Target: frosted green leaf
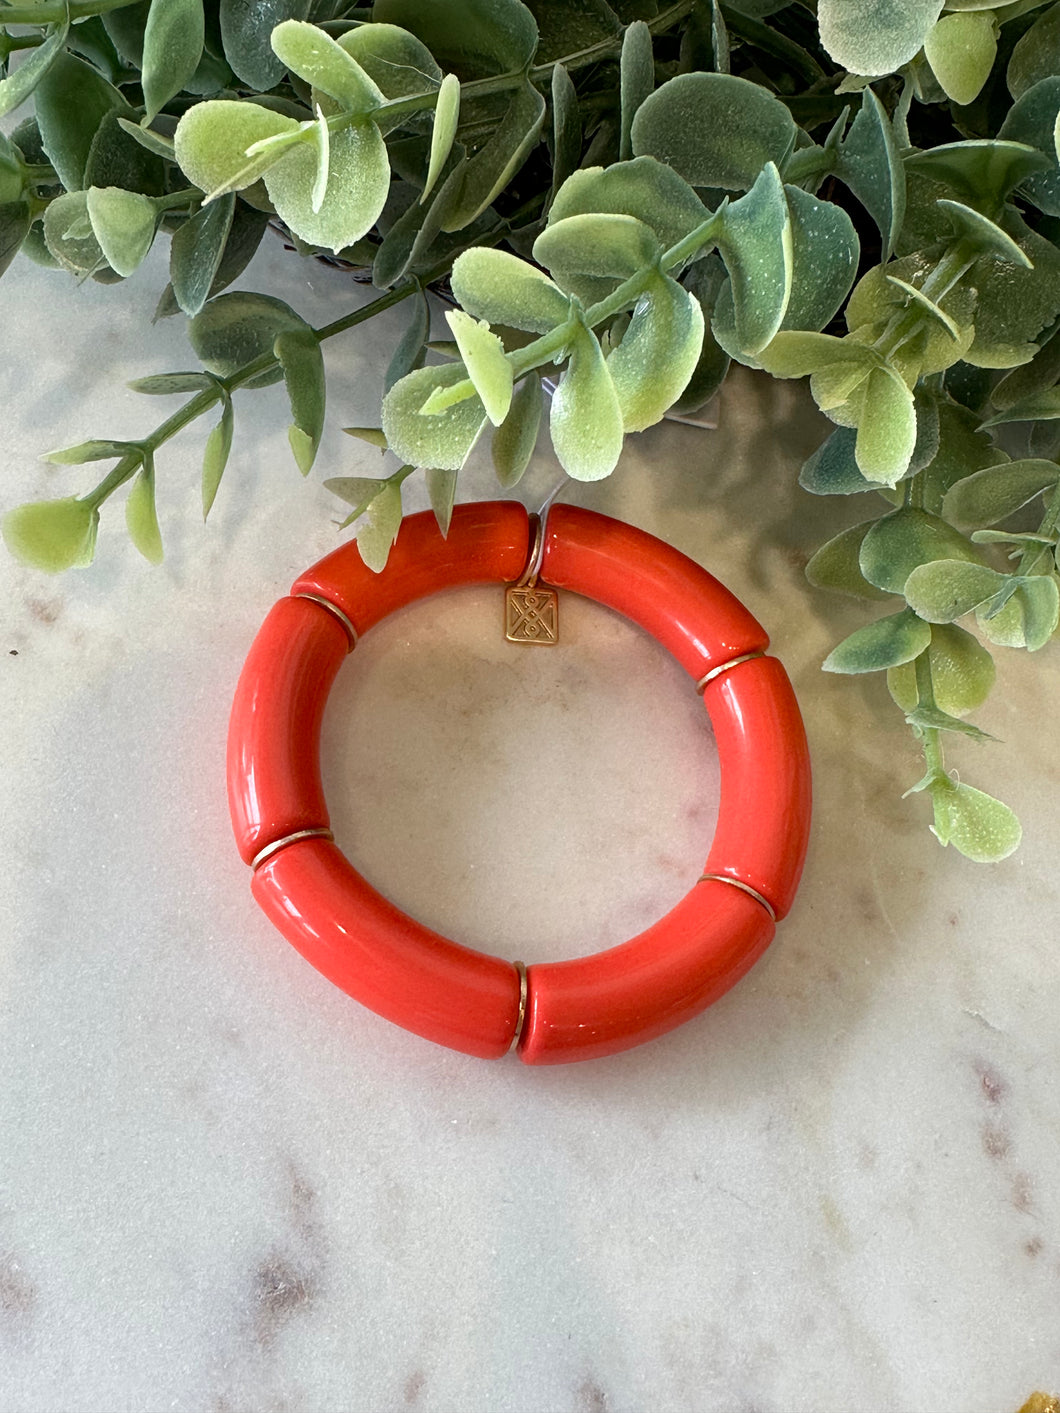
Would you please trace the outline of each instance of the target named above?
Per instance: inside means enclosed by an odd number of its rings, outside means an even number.
[[[84,276],[105,264],[102,250],[92,228],[88,214],[87,195],[83,190],[61,194],[49,203],[44,213],[43,231],[48,250],[65,269],[72,273]]]
[[[637,20],[628,26],[624,34],[620,58],[620,160],[626,160],[632,156],[631,129],[635,114],[654,89],[655,72],[651,32],[644,20]]]
[[[881,233],[885,259],[890,257],[902,228],[906,206],[906,185],[904,168],[891,123],[879,100],[870,88],[865,88],[859,111],[838,151],[834,167],[835,175],[846,184],[874,219]],[[852,11],[862,7],[848,6]],[[837,0],[848,4],[850,0]]]
[[[894,485],[907,470],[916,441],[916,418],[912,394],[903,379],[889,365],[871,369],[865,383],[859,415],[855,454],[859,468],[868,479],[887,485]]]
[[[172,138],[141,126],[119,115],[117,121],[119,127],[146,151],[169,160],[174,160],[174,142]]]
[[[941,13],[943,0],[820,0],[818,15],[821,42],[827,53],[837,64],[853,73],[872,77],[893,73],[917,54]]]
[[[522,70],[533,59],[538,43],[538,28],[531,11],[518,0],[433,0],[427,5],[421,0],[375,0],[372,19],[403,27],[418,37],[441,65],[454,71],[463,79]]]
[[[209,193],[237,191],[253,184],[282,154],[268,149],[252,157],[247,156],[247,149],[261,140],[280,135],[296,136],[303,128],[297,120],[250,102],[215,100],[196,104],[185,112],[176,129],[174,155],[183,172],[192,183]]]
[[[396,25],[379,22],[378,16],[373,23],[359,25],[337,38],[337,44],[352,56],[373,81],[387,100],[428,92],[439,86],[442,80],[442,72],[430,51],[414,34]],[[378,120],[384,133],[390,129],[385,114],[378,114]]]
[[[507,415],[512,400],[513,378],[512,368],[505,355],[503,345],[499,337],[491,332],[487,324],[479,322],[461,310],[447,311],[446,318],[455,339],[468,376],[472,382],[493,425],[499,426]]]
[[[316,110],[316,166],[310,198],[311,209],[314,215],[318,214],[322,206],[328,183],[330,164],[330,134],[327,121],[318,103]]]
[[[865,374],[880,363],[877,355],[862,343],[822,333],[792,330],[778,332],[764,349],[756,355],[758,363],[776,378],[798,378],[835,365],[846,365]]]
[[[1022,192],[1039,208],[1051,215],[1060,215],[1060,168],[1056,160],[1055,130],[1060,114],[1060,76],[1054,75],[1041,80],[1023,93],[1010,110],[998,133],[1001,137],[1030,145],[1052,159],[1047,168],[1026,178],[1021,187]]]
[[[125,516],[128,533],[135,548],[152,564],[160,564],[163,559],[163,549],[157,517],[153,468],[148,462],[137,476],[125,502]]]
[[[914,507],[903,507],[879,519],[865,536],[860,555],[860,567],[869,582],[888,592],[902,593],[913,569],[931,561],[960,559],[979,564],[982,556],[968,540],[939,517]]]
[[[522,165],[537,142],[546,113],[546,104],[543,96],[528,83],[514,91],[504,114],[487,141],[473,156],[460,164],[446,180],[438,194],[440,228],[447,232],[461,230],[475,220],[508,185],[511,178]]]
[[[623,421],[617,395],[598,342],[593,334],[582,326],[573,338],[569,364],[552,400],[550,428],[554,451],[565,471],[575,480],[594,481],[609,475],[619,460],[623,443]]]
[[[252,90],[263,93],[278,84],[284,75],[284,63],[274,54],[269,41],[273,29],[287,19],[305,19],[310,7],[309,0],[239,0],[220,0],[219,14],[221,34],[225,57],[235,74]]]
[[[325,480],[323,485],[353,508],[339,528],[345,528],[354,523],[367,509],[373,499],[379,494],[387,482],[378,478],[358,477],[341,477]]]
[[[73,567],[82,567],[91,563],[94,555],[99,518],[98,510],[85,500],[70,497],[53,500],[34,502],[15,507],[4,515],[0,526],[6,546],[16,558],[35,568],[54,573]]]
[[[304,21],[291,19],[283,22],[272,31],[271,44],[276,55],[290,71],[358,116],[365,116],[384,101],[384,95],[360,65],[346,50],[321,29]]]
[[[234,414],[231,400],[226,397],[223,402],[221,418],[216,426],[209,433],[204,449],[202,470],[201,491],[204,520],[208,517],[216,496],[231,450],[234,427]]]
[[[420,411],[430,395],[437,389],[445,389],[466,380],[468,374],[461,363],[418,369],[399,381],[384,398],[382,406],[382,427],[388,446],[402,461],[415,466],[433,466],[443,469],[460,469],[488,419],[481,401],[477,395],[457,403],[434,415],[425,415]]]
[[[434,113],[428,171],[420,202],[425,201],[439,177],[452,148],[458,126],[460,103],[460,84],[455,74],[446,74],[440,87]]]
[[[926,313],[943,328],[955,342],[960,339],[960,330],[955,321],[917,287],[893,275],[885,274],[884,278],[894,287],[908,297],[912,304]]]
[[[984,565],[957,559],[939,559],[914,568],[906,580],[903,591],[907,602],[922,618],[933,623],[949,623],[995,595],[1006,584],[1006,577]]]
[[[971,633],[953,624],[935,624],[932,628],[928,659],[931,671],[932,689],[936,704],[942,711],[959,719],[983,704],[993,687],[996,671],[992,656]],[[888,688],[894,700],[906,712],[913,712],[920,702],[915,669],[909,664],[888,671]]]
[[[1032,262],[1011,237],[997,225],[979,212],[964,204],[940,198],[936,204],[948,217],[958,233],[973,243],[981,254],[996,256],[1015,265],[1029,269],[1033,268]]]
[[[652,156],[666,164],[692,185],[744,192],[752,187],[766,163],[784,164],[794,145],[796,126],[786,106],[760,85],[732,75],[717,73],[688,73],[670,79],[647,98],[637,112],[632,125],[632,151],[638,156]]]
[[[990,74],[997,51],[997,24],[993,14],[986,12],[960,12],[946,15],[939,19],[923,42],[925,55],[940,85],[951,100],[960,105],[970,104],[977,97]]]
[[[866,480],[857,465],[855,455],[856,429],[839,426],[807,460],[800,470],[799,483],[805,490],[816,495],[849,495],[873,490],[874,486]]]
[[[288,305],[276,298],[247,291],[233,291],[214,298],[188,324],[188,335],[195,352],[208,370],[221,377],[228,377],[265,354],[272,354],[277,337],[283,332],[305,330],[308,326]],[[273,367],[249,380],[245,387],[260,387],[277,381],[283,376],[280,367]]]
[[[784,189],[775,166],[771,163],[764,168],[748,194],[723,209],[716,243],[729,272],[732,291],[735,334],[742,354],[755,357],[777,333],[786,313],[791,290],[793,259],[791,227]]]
[[[785,185],[791,228],[792,250],[792,277],[790,297],[781,327],[785,329],[820,330],[828,324],[849,294],[857,268],[860,250],[858,238],[850,217],[837,205],[817,198],[795,186]]]
[[[1060,417],[1060,386],[1054,386],[1035,393],[1009,406],[983,422],[984,428],[1012,422],[1054,420]]]
[[[425,294],[421,291],[412,298],[409,322],[390,360],[384,378],[384,393],[408,373],[421,366],[425,355],[430,323],[430,312]]]
[[[400,485],[393,482],[386,482],[376,496],[372,499],[364,513],[364,518],[356,533],[358,549],[365,565],[374,572],[379,573],[385,568],[389,553],[397,537],[402,522],[402,501]]]
[[[449,469],[428,468],[425,473],[425,479],[429,500],[442,536],[447,537],[450,526],[459,473],[457,470]]]
[[[631,161],[575,171],[561,186],[549,211],[549,225],[574,215],[609,213],[634,217],[653,229],[663,247],[669,249],[706,221],[711,214],[689,184],[663,163],[652,157],[639,157]]]
[[[69,18],[65,17],[52,28],[41,45],[31,51],[23,62],[0,81],[0,117],[4,117],[18,107],[29,97],[64,47],[69,29]]]
[[[44,150],[67,192],[82,188],[85,168],[96,132],[106,116],[113,111],[129,111],[126,102],[119,90],[109,83],[91,66],[65,52],[57,55],[37,84],[35,92],[35,116]]]
[[[145,104],[145,123],[149,123],[166,103],[183,89],[197,69],[203,52],[204,32],[203,0],[151,0],[144,37],[142,84]]]
[[[520,480],[527,467],[535,449],[539,430],[543,398],[540,377],[532,372],[515,387],[508,416],[492,437],[491,456],[498,481],[504,489],[509,489]]]
[[[154,238],[156,219],[156,206],[150,198],[115,187],[90,187],[87,193],[87,209],[93,232],[107,261],[118,275],[127,276],[133,273],[146,257]]]
[[[858,629],[835,648],[822,663],[823,670],[836,673],[857,674],[883,670],[915,659],[929,646],[931,635],[930,625],[921,621],[909,608],[885,617]]]
[[[1045,645],[1055,632],[1060,614],[1060,595],[1053,575],[1036,575],[1020,581],[1009,595],[1002,594],[993,602],[983,602],[976,607],[976,616],[979,628],[990,641],[999,645],[1036,651]],[[1014,581],[1010,577],[1004,587],[1010,589]]]
[[[1045,10],[1027,32],[1022,35],[1012,51],[1006,74],[1008,89],[1014,99],[1018,99],[1029,89],[1041,80],[1060,73],[1060,9],[1055,3]]]
[[[934,825],[932,831],[944,846],[952,843],[961,854],[975,862],[997,862],[1007,857],[1017,849],[1022,837],[1021,825],[1013,811],[996,798],[965,784],[955,784],[947,779],[937,783],[931,790],[934,809]]]
[[[45,453],[41,459],[53,464],[64,465],[80,465],[102,460],[121,457],[136,449],[136,444],[122,441],[92,439],[66,448]]]
[[[635,218],[610,214],[574,215],[547,227],[536,239],[533,249],[534,258],[548,269],[561,287],[577,291],[582,276],[622,281],[653,262],[660,252],[658,241],[652,229]]]
[[[553,171],[552,192],[554,197],[578,165],[581,154],[583,130],[577,92],[564,64],[556,64],[553,69],[551,88],[553,120]]]
[[[861,571],[859,557],[864,537],[875,521],[866,521],[848,528],[824,544],[811,558],[805,569],[807,580],[816,587],[847,594],[861,599],[880,600],[889,596],[868,582]]]
[[[324,425],[326,386],[324,364],[317,337],[309,327],[281,331],[274,342],[274,352],[281,366],[294,422],[288,430],[289,443],[302,475],[307,475],[313,464]]]
[[[383,209],[390,187],[390,169],[385,144],[376,126],[368,119],[331,134],[329,177],[321,206],[313,210],[313,192],[317,171],[316,149],[299,145],[263,174],[266,187],[279,215],[304,242],[337,252],[350,245],[371,229]]]
[[[946,492],[942,510],[947,518],[957,525],[972,526],[989,526],[1001,521],[1046,490],[1055,487],[1060,476],[1060,469],[1055,462],[1037,459],[1027,459],[986,467],[958,481]]]
[[[230,193],[202,207],[173,234],[170,249],[169,273],[174,296],[182,311],[191,318],[201,310],[212,288],[232,226],[236,200],[234,194]]]
[[[487,247],[472,247],[458,256],[453,266],[451,280],[454,295],[465,310],[491,324],[500,324],[530,332],[546,333],[568,317],[569,301],[559,288],[536,267],[507,252]]]
[[[957,197],[995,219],[1001,212],[1005,199],[1011,191],[1035,173],[1050,165],[1048,157],[1025,143],[995,139],[973,140],[947,144],[906,155],[903,162],[907,172],[922,174],[934,181],[945,183]]]
[[[387,443],[386,438],[381,428],[365,427],[344,427],[343,432],[382,450],[387,450]]]
[[[704,334],[704,316],[697,300],[672,279],[656,271],[634,310],[621,342],[606,361],[621,410],[625,431],[640,431],[658,421],[683,392],[697,365]]]

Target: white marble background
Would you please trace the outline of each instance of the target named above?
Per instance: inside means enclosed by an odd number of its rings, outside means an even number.
[[[316,975],[256,912],[228,830],[222,773],[227,710],[242,658],[268,606],[335,538],[324,475],[374,472],[377,456],[335,429],[370,420],[398,311],[328,350],[332,428],[308,485],[287,454],[282,390],[239,395],[236,450],[208,527],[198,523],[198,429],[171,445],[159,463],[166,565],[153,571],[125,543],[120,505],[106,511],[96,566],[52,580],[0,557],[0,858],[0,1409],[5,1413],[339,1413],[405,1409],[450,1413],[1009,1413],[1036,1387],[1060,1390],[1060,1041],[1057,1028],[1057,653],[1004,659],[1005,688],[980,718],[1006,745],[958,747],[952,763],[1019,809],[1027,839],[1015,858],[984,869],[934,845],[920,803],[898,800],[920,772],[915,750],[880,686],[823,677],[818,662],[860,614],[807,588],[800,572],[810,549],[859,511],[803,496],[794,474],[822,430],[797,390],[739,375],[726,387],[717,434],[668,425],[635,439],[611,482],[572,495],[667,538],[711,568],[766,621],[804,704],[816,771],[816,819],[806,878],[796,908],[761,965],[702,1019],[650,1046],[608,1061],[537,1071],[438,1050],[364,1012]],[[566,643],[553,654],[504,644],[495,595],[475,589],[403,613],[365,639],[340,678],[326,724],[325,765],[340,843],[397,903],[450,934],[525,960],[575,954],[623,938],[666,909],[698,876],[716,809],[716,762],[700,706],[673,662],[632,628],[589,604],[566,603]],[[160,251],[119,291],[67,281],[20,262],[0,285],[4,505],[88,486],[77,469],[44,467],[39,452],[87,437],[145,432],[169,406],[125,391],[125,378],[193,365],[179,321],[147,322],[165,275]],[[269,245],[243,283],[277,291],[317,323],[351,306],[347,281]],[[519,494],[532,506],[555,480],[546,448]],[[481,464],[466,478],[465,499],[496,495]]]

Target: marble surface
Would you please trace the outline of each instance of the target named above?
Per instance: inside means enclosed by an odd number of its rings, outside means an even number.
[[[818,663],[861,613],[808,589],[801,572],[811,548],[857,513],[804,496],[794,478],[822,426],[799,390],[741,374],[726,387],[715,434],[668,424],[634,439],[613,479],[568,496],[646,527],[712,568],[765,622],[800,694],[814,758],[817,809],[805,882],[794,911],[759,966],[701,1019],[651,1045],[609,1061],[538,1071],[445,1053],[361,1010],[311,970],[259,915],[230,837],[223,786],[225,718],[242,658],[266,610],[300,570],[335,544],[336,503],[320,484],[326,475],[375,473],[378,455],[336,430],[372,419],[387,348],[402,324],[395,310],[370,334],[328,347],[330,428],[308,484],[289,460],[281,390],[240,395],[234,456],[207,528],[198,512],[198,428],[163,452],[159,474],[166,563],[152,571],[125,542],[120,505],[105,511],[97,565],[53,580],[0,557],[0,850],[0,1409],[5,1413],[338,1413],[409,1409],[435,1413],[1007,1413],[1034,1388],[1060,1389],[1060,1029],[1057,1025],[1057,654],[1004,659],[1005,689],[980,717],[1004,744],[957,747],[951,763],[1019,809],[1027,838],[1017,856],[984,869],[934,845],[921,802],[898,798],[920,773],[916,751],[879,685],[824,677]],[[375,884],[424,921],[474,944],[528,960],[573,955],[625,938],[665,910],[698,876],[717,808],[716,757],[701,708],[672,660],[625,622],[579,600],[566,604],[565,644],[554,653],[512,649],[499,638],[496,595],[472,589],[405,611],[366,638],[336,686],[325,728],[324,765],[339,841]],[[3,504],[88,486],[83,473],[36,460],[50,446],[145,431],[171,406],[124,390],[128,377],[194,365],[179,320],[148,323],[165,271],[158,251],[121,292],[67,281],[19,261],[2,283]],[[344,278],[268,246],[242,283],[278,292],[317,323],[358,299]],[[546,445],[517,493],[532,507],[556,481]],[[464,477],[463,499],[497,494],[480,459]]]

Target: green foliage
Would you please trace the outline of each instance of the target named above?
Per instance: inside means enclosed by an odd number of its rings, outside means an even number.
[[[809,558],[809,582],[885,608],[836,647],[825,666],[838,674],[881,672],[927,760],[915,793],[929,794],[937,837],[974,859],[1000,859],[1019,841],[1012,811],[946,772],[941,742],[986,736],[969,720],[995,683],[993,647],[1039,651],[1055,637],[1060,616],[1060,439],[1051,424],[1060,417],[1060,5],[942,0],[823,0],[815,7],[754,0],[722,5],[499,0],[382,0],[355,11],[298,0],[138,0],[94,16],[44,14],[31,35],[0,28],[3,55],[22,49],[0,79],[0,117],[32,99],[35,113],[0,141],[0,273],[19,253],[79,280],[120,281],[138,271],[154,240],[170,236],[169,277],[156,316],[183,314],[201,369],[137,378],[136,391],[183,400],[153,433],[136,441],[99,437],[50,454],[54,465],[105,470],[94,489],[8,511],[3,534],[13,552],[42,570],[90,562],[101,507],[124,485],[128,535],[151,562],[163,553],[155,505],[156,462],[170,437],[205,417],[201,501],[208,515],[233,452],[234,394],[282,381],[291,412],[290,447],[300,472],[312,470],[326,421],[323,341],[408,300],[385,371],[378,427],[346,429],[397,461],[380,475],[331,477],[367,565],[382,569],[401,522],[403,482],[421,471],[442,533],[447,532],[465,460],[487,428],[499,485],[514,487],[534,455],[546,402],[554,454],[571,478],[596,481],[615,469],[627,435],[645,432],[669,412],[692,413],[721,386],[731,358],[780,378],[803,378],[833,429],[799,474],[808,494],[859,496],[860,522],[832,537]],[[338,258],[371,274],[379,292],[316,329],[269,292],[230,291],[272,221],[302,253]],[[445,297],[452,341],[431,344],[432,289]]]

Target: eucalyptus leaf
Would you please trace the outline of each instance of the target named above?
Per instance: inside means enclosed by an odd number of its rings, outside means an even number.
[[[1055,488],[1060,478],[1060,466],[1051,461],[1027,459],[986,467],[958,481],[947,491],[943,504],[943,512],[947,519],[960,526],[989,526],[1003,520],[1043,492]]]
[[[458,126],[460,103],[460,84],[455,74],[447,74],[440,87],[434,115],[428,172],[420,201],[425,201],[439,177],[452,148]]]
[[[735,333],[742,353],[756,357],[776,335],[786,314],[792,286],[793,258],[791,224],[784,189],[775,165],[766,165],[748,193],[725,208],[716,241],[731,278]]]
[[[217,425],[209,432],[204,448],[201,484],[201,495],[204,521],[206,520],[214,503],[230,454],[234,430],[234,414],[230,397],[223,400],[221,417]]]
[[[997,219],[1010,192],[1033,174],[1049,166],[1048,158],[1028,144],[994,138],[989,140],[972,140],[947,144],[904,155],[904,165],[907,172],[921,173],[938,182],[945,182],[954,195],[992,219]]]
[[[538,28],[531,12],[518,0],[434,0],[426,5],[420,0],[375,0],[372,19],[403,27],[419,37],[443,68],[454,70],[463,81],[493,74],[521,71],[533,59],[538,43]]]
[[[623,443],[623,420],[619,400],[598,341],[592,333],[582,326],[573,337],[569,362],[552,401],[550,427],[554,451],[565,471],[576,481],[595,481],[609,475],[619,460]]]
[[[743,191],[752,188],[766,163],[783,164],[793,148],[796,130],[789,110],[764,87],[731,74],[692,73],[675,76],[644,100],[633,120],[631,139],[634,154],[658,158],[692,185]]]
[[[372,228],[381,212],[389,192],[390,169],[384,142],[374,123],[365,119],[331,134],[328,181],[321,201],[314,210],[314,190],[317,172],[316,149],[303,145],[293,148],[263,174],[266,187],[279,215],[303,241],[337,252],[350,245]]]
[[[70,568],[88,566],[94,557],[99,518],[98,509],[88,500],[68,497],[24,504],[5,513],[0,526],[6,546],[17,559],[45,572],[58,573]]]
[[[45,74],[63,50],[69,31],[69,14],[51,28],[41,44],[30,52],[23,62],[0,81],[0,117],[4,117],[18,107],[30,97]]]
[[[503,345],[497,335],[491,332],[487,324],[476,320],[461,309],[447,312],[446,318],[452,332],[469,378],[473,384],[493,425],[498,426],[505,420],[511,403],[513,387],[513,374],[511,365],[505,356]]]
[[[999,595],[1002,602],[982,603],[975,608],[979,628],[989,640],[999,645],[1036,651],[1045,646],[1056,630],[1060,611],[1060,596],[1055,578],[1051,574],[1033,576],[1018,582],[1010,595]]]
[[[955,103],[966,106],[977,97],[990,74],[997,51],[997,25],[993,14],[981,11],[949,13],[938,20],[924,40],[924,54],[946,95]]]
[[[903,592],[907,602],[919,616],[932,623],[949,623],[988,600],[1004,586],[1006,577],[980,563],[973,563],[963,559],[943,559],[923,563],[912,570],[905,582]]]
[[[443,538],[448,536],[454,504],[459,472],[451,469],[428,468],[425,473],[425,480],[431,507]]]
[[[411,300],[409,322],[388,365],[384,379],[384,392],[388,392],[397,381],[422,365],[429,335],[430,311],[425,295],[421,291]]]
[[[189,180],[206,192],[217,194],[245,189],[260,178],[282,155],[269,149],[248,156],[248,148],[268,138],[283,136],[294,138],[302,129],[296,120],[255,103],[224,100],[213,100],[193,105],[181,118],[175,133],[175,158]]]
[[[388,446],[402,461],[415,466],[434,466],[440,469],[460,469],[488,420],[482,403],[477,395],[450,406],[439,413],[428,415],[421,412],[423,405],[436,389],[447,389],[467,378],[463,364],[455,363],[450,365],[425,367],[408,374],[387,393],[382,404],[382,427]]]
[[[1009,91],[1014,99],[1018,99],[1039,81],[1056,75],[1060,70],[1060,8],[1053,3],[1039,17],[1015,44],[1008,62],[1006,77]]]
[[[493,435],[491,447],[492,462],[501,488],[509,489],[518,483],[527,468],[536,446],[540,423],[543,398],[540,376],[532,372],[515,387],[508,415]]]
[[[995,256],[1014,265],[1029,269],[1033,268],[1032,262],[1026,254],[1001,227],[973,208],[961,203],[939,198],[938,206],[947,215],[957,232],[976,248],[980,254]]]
[[[114,110],[125,110],[127,105],[122,95],[93,68],[66,52],[55,57],[37,83],[35,94],[35,115],[44,149],[67,192],[74,192],[82,187],[85,168],[96,131],[107,114]]]
[[[873,350],[852,339],[843,339],[829,334],[793,330],[777,332],[769,344],[757,354],[759,364],[774,376],[780,378],[795,378],[805,376],[836,365],[845,365],[864,375],[879,365],[879,357]]]
[[[1018,847],[1022,837],[1022,831],[1018,819],[1010,808],[991,796],[963,783],[958,784],[945,780],[932,789],[934,820],[933,831],[944,846],[952,843],[961,854],[975,862],[997,862],[1007,857]]]
[[[624,431],[640,431],[660,420],[684,391],[696,367],[703,342],[704,320],[698,301],[671,278],[654,271],[646,290],[633,309],[632,317],[619,345],[606,361],[622,414]]]
[[[358,117],[364,117],[384,101],[384,94],[348,51],[318,27],[301,20],[291,19],[280,23],[272,32],[270,43],[275,53],[287,69]]]
[[[985,419],[983,426],[989,427],[1016,422],[1054,420],[1060,417],[1060,386],[1055,386],[1033,394]]]
[[[288,432],[289,442],[296,461],[303,475],[308,475],[316,455],[324,423],[326,388],[324,365],[318,338],[312,330],[305,326],[282,330],[275,339],[274,351],[281,367],[294,421]]]
[[[838,64],[856,74],[879,76],[894,72],[913,58],[924,44],[942,10],[942,0],[850,0],[820,0],[818,11],[821,43],[831,58]]]
[[[1029,361],[1038,351],[1034,340],[1060,316],[1060,252],[1051,242],[1028,228],[1011,206],[1002,214],[1001,222],[1033,268],[1025,268],[1006,259],[986,256],[977,261],[967,277],[976,290],[975,337],[964,358],[977,367],[1010,368]]]
[[[156,206],[150,198],[115,187],[100,188],[90,187],[87,193],[87,209],[93,232],[109,264],[119,275],[127,276],[133,273],[146,257],[154,238],[156,223]]]
[[[555,283],[534,266],[507,252],[487,247],[473,247],[460,255],[454,263],[451,275],[452,292],[459,302],[470,314],[491,324],[499,324],[530,332],[546,333],[567,319],[570,302]]]
[[[1060,108],[1060,76],[1054,75],[1041,80],[1023,93],[1010,110],[999,131],[999,137],[1029,145],[1050,159],[1048,167],[1027,177],[1021,185],[1021,192],[1040,209],[1054,216],[1060,215],[1060,166],[1057,162],[1054,134]]]
[[[255,0],[251,5],[245,0],[220,0],[219,19],[225,57],[237,77],[252,89],[261,92],[273,88],[284,77],[285,65],[272,49],[270,37],[275,27],[287,20],[305,20],[310,10],[309,0]]]
[[[417,37],[406,29],[377,21],[352,28],[337,38],[337,43],[352,56],[373,81],[387,100],[394,100],[414,94],[430,92],[442,85],[442,72],[430,51]],[[383,111],[373,116],[384,135],[389,130],[392,122]]]
[[[878,587],[892,593],[903,593],[910,574],[920,565],[933,561],[965,560],[977,564],[982,562],[981,555],[967,539],[938,516],[907,505],[880,519],[865,536],[860,555],[861,569],[867,579]]]
[[[115,187],[149,196],[161,196],[165,189],[165,167],[159,156],[135,139],[124,125],[130,121],[122,118],[117,110],[111,110],[100,122],[90,146],[83,177],[85,187]],[[129,124],[138,133],[142,132],[136,124]]]
[[[175,160],[175,147],[173,139],[151,129],[139,125],[119,113],[116,117],[117,124],[125,133],[145,151],[168,160]]]
[[[223,294],[209,301],[198,315],[188,321],[188,335],[193,348],[206,368],[220,377],[229,377],[247,364],[267,354],[273,354],[276,341],[280,333],[305,331],[308,325],[287,305],[274,297],[246,291],[236,291]],[[278,381],[283,375],[280,366],[273,366],[245,383],[245,387],[262,387]]]
[[[346,427],[342,429],[345,433],[385,451],[388,445],[385,435],[381,428],[363,427]]]
[[[608,167],[589,167],[573,173],[558,191],[549,212],[549,224],[577,215],[605,213],[634,217],[654,230],[664,249],[675,245],[705,222],[712,215],[689,184],[668,166],[652,157],[638,157],[631,161],[616,163]]]
[[[578,166],[581,154],[583,127],[576,89],[564,64],[556,64],[553,70],[551,86],[553,124],[553,171],[552,192],[554,196]]]
[[[545,117],[546,107],[544,97],[527,83],[515,90],[503,115],[487,142],[470,158],[460,164],[446,181],[439,194],[441,230],[449,232],[464,228],[485,210],[523,164],[537,140]]]
[[[996,670],[992,655],[970,633],[954,624],[933,624],[928,653],[932,690],[937,707],[952,717],[961,718],[982,705],[994,685]],[[888,688],[897,704],[906,712],[913,712],[919,705],[919,693],[914,666],[907,664],[888,671]]]
[[[634,20],[652,18],[655,12],[654,0],[634,0],[623,7],[621,3],[609,4],[604,0],[580,0],[575,6],[564,0],[529,0],[528,7],[533,13],[539,27],[538,63],[549,63],[561,57],[577,53],[592,46],[615,41],[621,33],[621,24]]]
[[[126,525],[131,540],[136,549],[152,564],[162,563],[163,549],[156,510],[154,470],[152,464],[148,460],[136,478],[126,499],[125,508]]]
[[[176,300],[185,314],[191,317],[199,313],[211,291],[232,225],[236,202],[235,195],[230,193],[203,207],[186,221],[172,237],[170,252],[170,278]]]
[[[376,496],[380,494],[387,484],[386,479],[359,477],[342,477],[325,480],[324,487],[353,507],[340,528],[345,528],[361,517]]]
[[[201,391],[211,386],[214,381],[209,374],[198,372],[179,372],[166,374],[154,375],[130,381],[127,385],[130,390],[148,395],[173,395]],[[122,445],[117,443],[109,443],[106,445]]]
[[[907,471],[916,442],[916,419],[912,394],[903,379],[889,365],[872,368],[865,381],[857,427],[855,454],[858,466],[868,479],[886,485],[894,485]]]
[[[853,222],[841,207],[820,199],[792,185],[784,185],[791,226],[792,254],[791,292],[781,328],[818,331],[831,321],[849,293],[857,270],[860,248]]]
[[[166,103],[183,89],[196,70],[203,52],[204,30],[203,0],[151,0],[144,38],[142,69],[142,83],[145,105],[145,122],[149,123]]]
[[[866,600],[881,600],[890,596],[867,580],[861,570],[859,556],[866,533],[877,522],[866,521],[845,529],[820,547],[808,562],[805,572],[809,582],[816,587],[843,593]]]
[[[824,671],[847,674],[859,674],[887,669],[915,659],[929,646],[932,628],[907,608],[897,613],[877,620],[856,631],[841,642],[828,656],[822,665]]]
[[[624,33],[620,59],[620,160],[627,160],[632,156],[631,129],[635,114],[654,89],[655,73],[651,32],[644,21],[638,20],[628,26]]]
[[[372,499],[364,513],[364,520],[358,529],[356,537],[359,552],[366,566],[374,572],[381,572],[385,568],[388,557],[400,529],[402,518],[402,501],[400,484],[386,481],[378,494]]]
[[[905,173],[890,120],[872,89],[866,87],[859,111],[838,151],[834,166],[835,175],[846,184],[874,219],[881,233],[885,260],[892,253],[904,220],[906,205]],[[882,8],[898,10],[897,0],[875,0],[869,9],[874,12]],[[846,5],[851,12],[862,12],[866,7],[849,5],[847,0],[832,0],[833,6]]]
[[[81,190],[61,194],[50,202],[44,214],[43,230],[48,249],[64,268],[73,273],[83,275],[90,273],[105,262],[102,250],[92,228],[88,213],[87,194]]]
[[[661,251],[657,238],[650,227],[632,217],[612,214],[574,215],[548,225],[535,242],[533,249],[534,259],[547,268],[558,285],[566,291],[579,294],[594,289],[581,278],[610,279],[616,283],[629,277],[653,263]]]
[[[839,426],[807,460],[800,470],[799,483],[805,490],[816,495],[851,495],[875,489],[874,485],[866,479],[857,464],[855,455],[856,429]]]
[[[26,202],[15,202],[0,205],[0,275],[6,270],[20,249],[31,228],[30,208]]]
[[[53,464],[64,465],[80,465],[102,460],[123,457],[131,451],[139,451],[137,444],[123,441],[93,439],[68,447],[45,453],[41,458]]]

